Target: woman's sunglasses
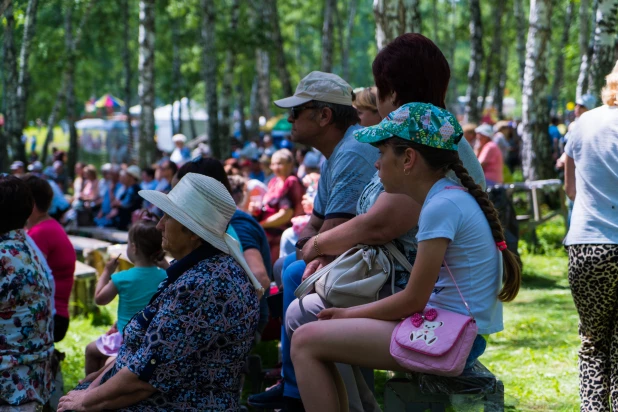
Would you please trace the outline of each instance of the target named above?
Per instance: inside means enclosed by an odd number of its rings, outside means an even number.
[[[296,120],[300,116],[300,112],[306,109],[314,109],[317,107],[313,106],[295,106],[297,107],[293,107],[290,109],[290,113],[293,119]]]

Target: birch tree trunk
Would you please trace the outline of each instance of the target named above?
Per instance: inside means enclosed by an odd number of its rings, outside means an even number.
[[[74,83],[75,77],[76,55],[74,45],[72,22],[72,13],[73,9],[72,0],[68,0],[68,11],[65,16],[65,45],[67,57],[65,71],[66,91],[65,89],[66,109],[66,113],[69,131],[69,142],[68,161],[67,168],[69,173],[73,177],[76,162],[78,157],[79,151],[77,131],[75,125],[77,115],[76,112],[76,100]]]
[[[9,144],[12,149],[13,159],[25,161],[26,160],[24,143],[21,140],[21,133],[18,126],[18,112],[20,106],[17,95],[18,84],[17,61],[15,42],[14,37],[15,21],[13,9],[13,5],[11,3],[5,10],[4,18],[6,22],[3,39],[3,46],[4,94],[6,104],[5,117],[5,132]]]
[[[231,152],[230,145],[231,132],[233,129],[233,120],[231,108],[231,98],[233,95],[234,71],[236,64],[236,48],[233,41],[228,47],[226,54],[226,69],[224,74],[221,101],[222,122],[220,126],[220,132],[222,137],[221,146],[221,151],[227,155]],[[229,29],[232,34],[237,31],[238,23],[240,8],[240,0],[233,0],[231,5]]]
[[[72,81],[75,70],[75,63],[84,29],[93,8],[97,0],[92,0],[85,6],[85,10],[76,33],[72,42],[67,50],[65,58],[66,62],[62,76],[62,82],[48,120],[48,129],[42,151],[41,162],[45,164],[49,146],[53,140],[53,129],[56,123],[59,112],[66,97],[67,92],[67,88]],[[67,0],[65,4],[66,12],[72,16],[74,4],[72,0]],[[69,162],[71,159],[71,155],[69,152]],[[65,24],[71,17],[68,20],[65,16]],[[73,174],[74,167],[71,171]],[[65,45],[68,47],[68,43]]]
[[[268,51],[261,49],[256,52],[257,80],[257,99],[258,116],[270,117],[271,90],[270,73],[270,57]]]
[[[130,33],[130,23],[131,19],[129,5],[129,0],[122,0],[120,7],[121,7],[121,15],[123,27],[123,40],[122,49],[123,71],[124,78],[123,97],[125,102],[124,111],[126,118],[128,137],[128,146],[131,157],[135,157],[134,146],[135,144],[131,118],[130,109],[132,99],[131,84],[132,79],[131,60],[131,56],[129,44],[131,36]]]
[[[523,124],[524,131],[522,136],[523,144],[523,174],[526,180],[533,180],[546,179],[553,176],[553,163],[551,147],[548,135],[549,117],[549,108],[547,96],[547,62],[548,46],[551,36],[551,24],[552,0],[531,0],[528,37],[526,51],[526,65],[522,100]]]
[[[478,98],[480,83],[480,72],[483,59],[483,47],[482,42],[483,32],[479,0],[469,0],[470,10],[470,33],[471,51],[468,75],[467,101],[465,109],[465,117],[467,122],[478,123],[481,119],[478,102]]]
[[[240,130],[241,140],[243,143],[249,140],[249,133],[246,126],[245,107],[245,101],[246,103],[245,95],[245,91],[242,85],[238,83],[236,92],[238,97],[237,100],[239,115]]]
[[[256,63],[258,71],[255,76],[252,84],[250,96],[250,110],[251,118],[250,139],[255,139],[259,134],[259,121],[260,113],[259,82],[259,69],[260,71],[259,61]]]
[[[171,113],[173,134],[182,133],[182,118],[181,120],[182,108],[181,100],[182,98],[182,80],[181,63],[179,41],[178,19],[173,18],[171,23],[172,29],[172,91],[171,95],[172,99],[172,108]],[[174,116],[174,102],[179,101],[178,110],[178,117],[176,123]]]
[[[585,11],[587,21],[593,23],[589,27],[590,33],[588,30],[584,33],[580,31],[580,52],[581,58],[580,69],[578,77],[576,92],[576,98],[580,98],[583,94],[587,92],[590,68],[590,62],[592,57],[594,42],[594,35],[596,28],[596,17],[599,0],[594,0],[591,16],[588,16],[587,11],[587,6]],[[587,37],[585,43],[582,47],[583,36]],[[580,9],[580,16],[585,13]],[[583,1],[580,7],[584,7]]]
[[[523,5],[523,0],[514,0],[514,15],[516,31],[516,51],[518,66],[518,78],[520,87],[523,89],[525,68],[526,50],[526,37],[525,26],[526,20]]]
[[[222,159],[226,154],[222,152],[223,145],[221,141],[218,118],[217,89],[217,73],[218,63],[215,45],[215,27],[216,13],[214,0],[201,0],[201,7],[203,11],[202,25],[201,28],[203,47],[203,75],[206,87],[206,100],[208,116],[208,138],[212,156],[218,159]]]
[[[284,96],[291,96],[294,92],[289,73],[281,29],[279,19],[277,1],[279,0],[268,0],[268,4],[270,7],[270,13],[272,25],[272,31],[274,46],[276,54],[278,74],[282,85]],[[351,2],[355,2],[357,0],[350,0]]]
[[[399,3],[404,7],[403,13],[405,13],[405,26],[401,28],[398,34],[399,35],[409,32],[422,33],[422,22],[420,10],[420,0],[402,0],[404,1]],[[437,30],[436,22],[437,17],[434,13],[433,19],[434,25],[434,30]],[[434,34],[434,43],[437,39],[437,31]],[[434,0],[433,4],[434,8],[436,5]]]
[[[396,37],[396,23],[400,20],[399,16],[400,12],[400,0],[374,0],[373,7],[376,24],[376,39],[378,50],[380,50]]]
[[[357,4],[358,0],[349,0],[348,7],[348,18],[346,28],[346,37],[344,43],[343,41],[344,46],[342,50],[342,71],[344,80],[350,81],[350,75],[349,58],[350,50],[352,46],[352,36],[356,14],[357,8]]]
[[[139,18],[140,22],[139,31],[139,61],[138,65],[139,79],[138,94],[141,107],[140,120],[139,143],[139,163],[142,168],[150,167],[156,160],[156,147],[154,138],[155,132],[154,107],[155,103],[155,0],[140,0],[140,11]]]
[[[556,59],[554,71],[554,79],[551,93],[552,103],[557,103],[560,91],[563,85],[564,75],[564,55],[563,51],[567,45],[569,40],[569,29],[571,25],[574,7],[574,0],[570,0],[565,13],[565,17],[561,39]]]
[[[499,79],[501,71],[501,53],[503,33],[502,19],[504,12],[506,2],[502,1],[497,1],[492,9],[494,20],[493,34],[489,57],[486,61],[486,70],[483,89],[481,98],[480,113],[484,111],[487,97],[494,78],[499,82]]]
[[[449,23],[450,29],[448,41],[448,60],[450,64],[452,68],[455,61],[455,54],[457,43],[457,0],[449,0]],[[447,92],[447,107],[452,113],[456,112],[458,103],[457,81],[456,76],[452,76]]]
[[[321,71],[330,73],[332,70],[334,45],[333,38],[333,26],[336,3],[336,0],[324,0],[324,15],[322,33],[322,50]]]
[[[598,7],[596,14],[596,25],[592,57],[590,63],[590,67],[587,92],[595,96],[599,96],[601,88],[605,82],[605,76],[611,72],[616,61],[615,51],[618,29],[618,0],[599,0]]]

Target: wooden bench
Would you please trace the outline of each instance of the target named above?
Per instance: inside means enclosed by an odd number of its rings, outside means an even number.
[[[109,228],[91,227],[79,227],[68,230],[73,234],[88,237],[105,241],[110,242],[115,244],[119,243],[126,244],[128,241],[128,232]]]
[[[74,282],[71,295],[72,305],[72,315],[76,316],[80,314],[86,314],[92,311],[96,306],[94,302],[94,296],[96,285],[96,269],[77,260],[74,275]]]
[[[44,412],[44,406],[39,403],[35,402],[31,402],[17,406],[0,406],[0,412]]]
[[[114,258],[120,255],[119,261],[119,265],[118,270],[120,271],[129,269],[135,266],[133,264],[129,259],[127,253],[127,244],[117,244],[115,245],[111,245],[106,249],[107,253],[110,258]],[[173,259],[171,256],[167,255],[166,254],[165,258],[169,264]]]
[[[108,247],[112,245],[112,244],[106,241],[79,236],[69,235],[69,238],[77,254],[79,260],[82,261],[88,265],[94,267],[99,275],[101,274],[104,268],[106,256],[105,255]]]
[[[385,385],[384,412],[397,412],[401,411],[412,412],[443,412],[449,410],[482,410],[486,412],[504,411],[504,385],[487,368],[477,361],[475,366],[458,377],[445,377],[423,374],[408,374],[406,378],[398,378],[390,379]]]
[[[566,196],[563,187],[563,182],[558,179],[550,179],[544,180],[513,183],[501,185],[496,185],[493,187],[502,187],[506,190],[510,200],[513,201],[513,197],[516,192],[526,192],[527,198],[528,213],[523,215],[518,215],[517,220],[519,224],[521,235],[530,234],[533,242],[537,243],[536,228],[559,214],[564,218],[566,223],[568,216],[568,211],[566,205]],[[558,196],[559,208],[544,214],[542,212],[541,205],[543,194],[548,191],[555,192],[555,196]]]

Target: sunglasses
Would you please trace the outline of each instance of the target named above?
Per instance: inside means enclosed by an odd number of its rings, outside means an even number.
[[[295,120],[299,118],[300,114],[300,112],[306,109],[314,109],[317,107],[313,106],[295,106],[297,107],[293,107],[290,109],[290,113],[293,119]]]

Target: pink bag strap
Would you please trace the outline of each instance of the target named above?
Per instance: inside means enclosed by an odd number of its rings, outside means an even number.
[[[463,296],[452,273],[445,260],[444,259],[443,263],[447,270],[453,282],[456,287],[459,294],[471,318],[475,318],[474,317],[469,307],[469,306]]]

